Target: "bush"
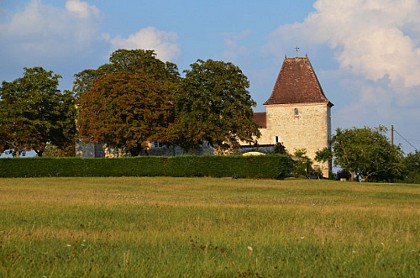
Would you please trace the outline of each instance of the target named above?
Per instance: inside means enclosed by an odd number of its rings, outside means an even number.
[[[299,149],[295,151],[294,155],[294,159],[293,176],[296,178],[303,177],[310,178],[314,173],[313,174],[312,162],[310,158],[305,154],[307,153],[306,149]]]
[[[343,179],[350,180],[351,178],[351,174],[348,170],[344,169],[340,170],[339,170],[336,175],[336,179],[339,180],[343,178]]]
[[[183,177],[200,176],[223,177],[248,178],[264,178],[281,179],[290,176],[292,165],[291,159],[284,155],[272,155],[270,156],[188,156],[164,157],[137,157],[115,158],[32,158],[13,159],[13,158],[0,159],[0,177],[77,177],[112,176],[166,176]]]

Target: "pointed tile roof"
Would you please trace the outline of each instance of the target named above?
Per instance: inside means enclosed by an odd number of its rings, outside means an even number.
[[[330,107],[334,105],[325,96],[317,77],[307,56],[305,57],[285,58],[271,95],[269,99],[263,105],[282,104],[305,103],[327,103]]]

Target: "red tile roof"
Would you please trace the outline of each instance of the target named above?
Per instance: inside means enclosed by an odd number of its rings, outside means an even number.
[[[253,120],[254,122],[258,127],[259,128],[266,128],[266,112],[254,112],[253,116]]]
[[[269,99],[263,105],[282,104],[305,103],[326,103],[330,106],[334,105],[326,98],[316,75],[308,58],[309,57],[297,57],[293,58],[285,58],[271,95]]]

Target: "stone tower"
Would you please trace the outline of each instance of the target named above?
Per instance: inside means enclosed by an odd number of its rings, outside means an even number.
[[[266,109],[266,113],[255,113],[254,119],[261,127],[260,131],[262,135],[258,140],[258,144],[265,145],[275,144],[278,142],[283,144],[288,152],[292,154],[298,149],[306,149],[308,157],[314,162],[314,168],[322,171],[324,177],[328,177],[328,174],[331,169],[331,162],[323,164],[318,163],[314,160],[316,151],[320,150],[326,147],[330,147],[331,129],[331,108],[333,105],[326,97],[310,62],[307,56],[305,57],[285,58],[271,95],[264,105]]]

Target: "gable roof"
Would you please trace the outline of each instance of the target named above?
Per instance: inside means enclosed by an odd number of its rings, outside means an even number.
[[[305,57],[285,58],[282,67],[278,76],[271,95],[269,99],[263,105],[282,104],[305,103],[327,103],[330,107],[334,105],[325,96],[321,86],[309,60],[307,56]]]

